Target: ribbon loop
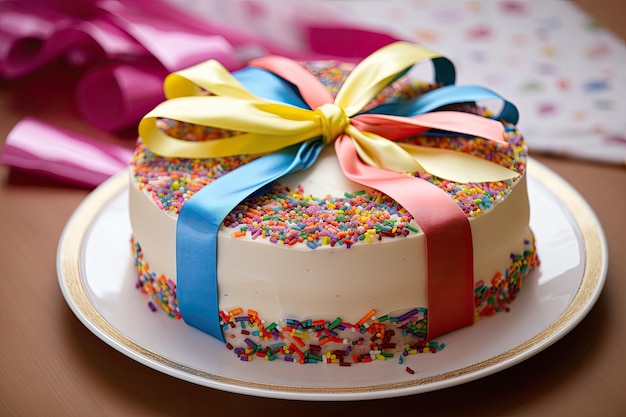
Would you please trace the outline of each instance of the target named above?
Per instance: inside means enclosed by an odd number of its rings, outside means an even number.
[[[371,166],[382,168],[391,171],[405,173],[424,172],[424,169],[420,163],[401,147],[392,141],[373,133],[361,131],[351,125],[346,128],[346,132],[352,139],[354,143],[354,147],[360,158],[366,163]]]
[[[331,103],[325,103],[313,111],[320,117],[323,140],[324,145],[330,143],[343,133],[346,127],[351,122],[341,107]]]

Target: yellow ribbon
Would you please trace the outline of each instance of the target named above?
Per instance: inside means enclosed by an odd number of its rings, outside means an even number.
[[[144,142],[154,153],[167,157],[192,158],[212,158],[248,154],[266,154],[322,135],[324,143],[330,143],[342,134],[351,136],[361,159],[371,165],[399,172],[425,172],[459,182],[474,182],[497,181],[517,177],[517,173],[497,164],[459,152],[422,147],[394,142],[374,133],[357,129],[350,120],[379,94],[390,83],[419,61],[436,58],[439,54],[419,46],[404,42],[398,42],[382,48],[358,64],[344,82],[333,103],[324,104],[313,110],[299,108],[263,99],[252,94],[221,65],[216,61],[208,61],[170,75],[165,79],[164,90],[168,99],[149,112],[139,123],[139,133]],[[235,136],[203,141],[188,141],[171,137],[157,127],[159,117],[186,123],[237,132]],[[462,117],[481,117],[457,112]],[[206,95],[204,89],[213,95]]]

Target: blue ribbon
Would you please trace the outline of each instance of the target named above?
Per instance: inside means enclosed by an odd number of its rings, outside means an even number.
[[[433,90],[414,99],[400,102],[386,103],[368,111],[368,113],[402,115],[409,117],[430,112],[451,104],[470,102],[474,102],[484,100],[498,100],[502,102],[503,106],[499,113],[494,113],[492,118],[498,120],[504,120],[514,125],[519,121],[519,114],[516,106],[505,100],[498,94],[486,88],[478,86],[460,86],[450,85]]]
[[[301,96],[297,87],[278,76],[266,70],[253,67],[247,67],[232,74],[250,93],[268,100],[277,101],[284,104],[288,104],[302,108],[309,108]]]
[[[232,171],[204,187],[183,205],[178,218],[176,232],[177,293],[183,319],[189,324],[223,341],[222,329],[219,323],[219,313],[217,279],[217,243],[218,231],[224,219],[239,203],[252,196],[261,194],[269,190],[274,181],[284,176],[309,167],[315,162],[324,145],[321,136],[259,158]],[[497,98],[503,100],[500,96],[486,89],[448,86],[427,93],[416,100],[381,105],[367,112],[404,116],[426,113],[448,104]],[[308,109],[296,86],[265,70],[257,68],[246,68],[233,74],[250,92],[260,97]],[[448,59],[434,59],[435,80],[447,85],[454,82],[454,68]],[[517,109],[507,101],[500,115],[510,122],[517,121]]]
[[[179,304],[183,318],[189,324],[202,330],[219,339],[224,341],[219,321],[219,313],[217,279],[217,236],[221,223],[237,204],[255,194],[267,190],[275,180],[294,172],[310,167],[316,160],[324,145],[322,139],[314,139],[264,156],[234,170],[204,187],[185,203],[178,217],[176,233],[177,283]]]

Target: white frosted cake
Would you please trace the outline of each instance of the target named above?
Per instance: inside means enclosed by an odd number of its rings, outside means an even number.
[[[448,236],[447,223],[429,219],[440,212],[431,208],[426,215],[404,207],[397,199],[346,173],[346,164],[338,156],[339,148],[324,136],[324,147],[310,167],[286,174],[225,212],[214,240],[215,260],[200,260],[197,269],[215,267],[214,304],[205,311],[218,337],[244,361],[257,357],[306,363],[325,362],[345,365],[384,359],[440,350],[444,345],[432,339],[443,333],[475,323],[480,317],[506,310],[522,286],[522,280],[538,262],[529,223],[529,206],[525,173],[526,151],[524,140],[511,122],[486,119],[494,113],[465,100],[429,112],[460,119],[469,116],[497,123],[503,136],[495,141],[453,130],[423,129],[393,139],[414,148],[443,149],[440,159],[453,152],[482,162],[482,166],[469,163],[450,179],[422,170],[403,173],[404,178],[431,187],[454,204],[467,240],[463,247],[455,230]],[[131,167],[130,208],[134,252],[139,274],[138,287],[150,295],[150,305],[205,331],[192,317],[204,308],[196,302],[188,321],[183,303],[179,304],[181,280],[190,279],[187,264],[205,255],[186,256],[180,253],[184,230],[178,223],[186,204],[208,184],[216,184],[241,167],[263,158],[265,154],[238,154],[210,157],[159,155],[143,135],[139,138]],[[156,112],[154,119],[147,118],[163,135],[196,144],[224,138],[238,138],[220,125],[203,126]],[[427,83],[413,79],[402,67],[399,76],[390,78],[365,109],[406,101],[415,101],[443,87],[440,82]],[[334,99],[352,69],[351,65],[326,61],[296,64],[320,81]],[[496,174],[466,174],[464,170],[481,170],[484,164],[497,165]],[[216,92],[203,85],[199,95]],[[240,81],[247,86],[249,74],[243,72]],[[363,131],[363,124],[350,122]],[[256,68],[268,69],[262,61]],[[451,318],[443,318],[449,308]]]

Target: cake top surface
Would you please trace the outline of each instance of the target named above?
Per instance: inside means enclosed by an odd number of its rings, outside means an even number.
[[[418,231],[411,215],[394,200],[382,193],[372,189],[347,190],[341,195],[313,195],[301,187],[289,188],[278,180],[269,192],[242,202],[224,220],[223,225],[232,228],[234,237],[248,235],[269,239],[275,243],[288,244],[303,242],[314,248],[321,244],[344,244],[348,246],[362,240],[369,240],[383,236],[405,236]],[[178,214],[186,201],[202,188],[227,173],[257,158],[253,155],[198,159],[161,157],[152,152],[139,137],[131,165],[136,182],[152,199],[158,207],[174,216]],[[505,144],[474,137],[444,133],[422,134],[403,138],[404,142],[425,147],[454,150],[496,163],[520,174],[524,174],[527,155],[524,140],[514,126],[505,124]],[[430,182],[447,192],[468,217],[478,216],[506,197],[519,177],[501,181],[477,183],[458,183],[423,172],[415,172],[410,174]],[[420,81],[408,73],[385,88],[365,109],[382,104],[413,99],[440,86]],[[209,128],[167,119],[158,119],[158,127],[172,137],[190,141],[204,141],[240,134],[236,132]],[[334,97],[352,69],[352,65],[328,61],[303,63],[305,68],[319,79]],[[489,110],[468,103],[451,106],[447,109],[488,116]]]

